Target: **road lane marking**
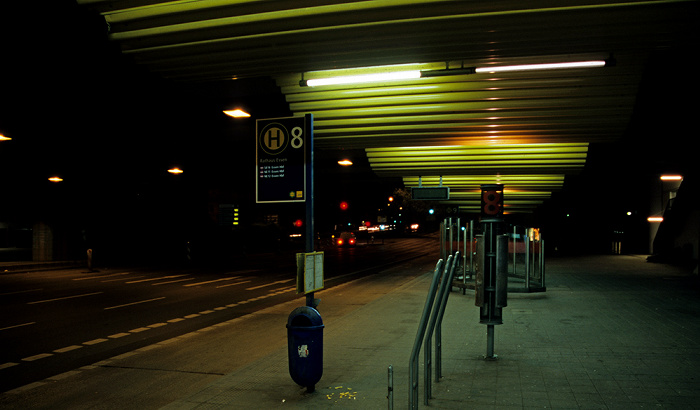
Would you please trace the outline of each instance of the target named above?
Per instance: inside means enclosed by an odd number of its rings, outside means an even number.
[[[191,315],[184,316],[184,318],[189,319],[201,316],[198,314],[189,314]]]
[[[84,346],[75,345],[71,345],[73,346],[68,346],[63,348],[54,350],[53,352],[56,353],[65,353],[74,350],[82,348]]]
[[[10,362],[6,363],[5,363],[1,365],[0,366],[0,370],[4,369],[18,365],[18,363]]]
[[[171,323],[175,323],[186,320],[183,318],[174,318],[176,319],[171,319],[166,322]]]
[[[149,330],[151,329],[147,327],[143,327],[139,328],[133,329],[128,332],[132,333],[138,333]]]
[[[136,276],[132,277],[124,278],[119,278],[115,279],[105,280],[101,281],[101,283],[105,283],[121,281],[125,281],[131,279],[135,279],[145,277],[143,276]]]
[[[33,325],[37,323],[35,322],[29,322],[27,323],[26,323],[10,326],[4,328],[0,328],[0,331],[16,328],[26,326]]]
[[[166,323],[161,322],[159,323],[155,323],[148,326],[150,328],[156,328],[160,327],[165,326],[168,324]]]
[[[128,284],[138,283],[156,281],[164,279],[168,279],[177,278],[187,275],[183,274],[181,275],[174,275],[161,277],[144,279],[137,280],[125,282]]]
[[[215,288],[222,288],[231,286],[235,286],[251,282],[251,280],[244,280],[246,281],[241,281],[228,284],[220,285]]]
[[[186,281],[190,281],[196,279],[194,278],[183,278],[185,279],[180,279],[169,281],[156,283],[150,284],[153,286],[157,286],[167,284],[176,283]]]
[[[104,308],[104,310],[108,310],[120,308],[145,303],[165,299],[165,297],[158,297],[160,298],[156,298],[145,300],[139,301],[126,304],[108,307]]]
[[[184,287],[189,287],[218,282],[232,280],[240,278],[240,276],[233,276],[235,277],[223,278],[202,282],[200,282],[184,285]]]
[[[32,292],[41,291],[44,289],[42,288],[38,288],[40,289],[33,289],[16,291],[3,293],[0,293],[0,296],[5,296],[19,294]]]
[[[64,300],[78,298],[83,297],[92,296],[104,293],[105,292],[93,292],[95,293],[90,293],[57,298],[30,302],[26,303],[29,305],[36,304],[45,303]]]
[[[108,341],[108,339],[101,338],[97,338],[99,339],[96,339],[84,342],[82,343],[85,345],[91,346],[94,345]]]
[[[249,291],[251,290],[255,290],[266,287],[270,286],[274,286],[274,285],[288,282],[293,280],[295,279],[284,279],[286,280],[282,280],[269,283],[253,287],[247,288],[245,289]]]
[[[93,276],[76,278],[72,279],[74,281],[79,281],[95,279],[102,279],[115,276],[121,276],[130,274],[132,272],[122,272],[120,273],[116,273],[104,275],[97,275]]]
[[[119,333],[108,336],[108,338],[113,339],[121,338],[122,337],[131,335],[129,334],[131,333],[127,333],[121,332],[123,333]]]
[[[21,359],[23,361],[30,362],[42,359],[48,357],[53,356],[53,354],[49,353],[41,353],[43,354],[39,354]]]

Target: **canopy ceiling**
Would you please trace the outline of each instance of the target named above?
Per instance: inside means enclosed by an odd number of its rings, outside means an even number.
[[[643,71],[654,53],[695,44],[698,1],[630,1],[608,2],[592,0],[474,1],[387,0],[383,1],[238,1],[76,0],[81,4],[103,14],[110,29],[110,38],[138,63],[161,76],[176,81],[204,83],[267,76],[274,78],[295,114],[314,113],[315,146],[320,149],[364,150],[376,175],[402,177],[406,186],[430,186],[442,183],[450,187],[450,203],[468,211],[478,208],[478,186],[482,183],[505,183],[506,212],[530,212],[562,186],[566,175],[580,172],[585,165],[589,144],[615,142],[627,131]],[[599,68],[449,75],[360,85],[310,87],[299,85],[302,79],[340,75],[414,69],[426,72],[474,67],[584,60],[603,59],[612,64]]]

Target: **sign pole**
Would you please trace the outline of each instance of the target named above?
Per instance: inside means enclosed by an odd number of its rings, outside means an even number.
[[[312,114],[305,114],[304,118],[305,124],[305,129],[307,130],[306,153],[307,162],[306,171],[306,181],[307,181],[305,202],[306,212],[306,221],[305,250],[307,253],[314,252],[315,236],[314,211],[314,158],[313,135],[313,118]],[[318,304],[314,297],[314,292],[310,292],[306,294],[306,305],[315,308]]]

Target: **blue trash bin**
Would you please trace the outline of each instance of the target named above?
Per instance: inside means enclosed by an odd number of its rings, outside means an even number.
[[[315,385],[321,378],[323,369],[323,330],[324,326],[319,312],[312,307],[304,306],[295,309],[289,316],[287,324],[288,344],[289,370],[292,380],[301,386],[306,387],[309,392],[314,391]]]

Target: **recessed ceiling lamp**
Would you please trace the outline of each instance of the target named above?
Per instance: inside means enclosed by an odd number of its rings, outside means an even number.
[[[240,109],[235,109],[233,110],[227,110],[223,111],[225,114],[231,117],[236,118],[247,118],[252,116],[248,113]]]

